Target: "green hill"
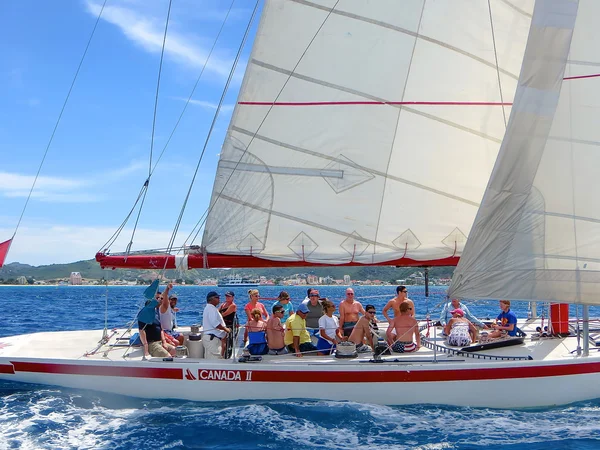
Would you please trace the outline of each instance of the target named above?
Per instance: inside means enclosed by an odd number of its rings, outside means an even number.
[[[312,275],[342,279],[344,275],[349,275],[352,280],[374,280],[389,281],[403,279],[416,272],[422,272],[422,268],[407,268],[364,266],[363,267],[285,268],[239,269],[232,270],[220,269],[196,269],[184,272],[172,270],[166,270],[165,277],[172,279],[183,279],[189,281],[200,279],[220,278],[233,273],[246,277],[253,278],[264,276],[268,279],[285,279],[297,274],[301,276]],[[93,259],[65,264],[56,264],[37,266],[33,266],[16,262],[6,265],[0,269],[0,283],[14,283],[18,277],[23,276],[30,280],[44,281],[66,279],[70,276],[71,272],[80,272],[83,278],[95,280],[105,279],[112,280],[148,280],[159,271],[143,270],[103,270]],[[451,277],[454,267],[439,267],[430,269],[430,277],[447,278]]]

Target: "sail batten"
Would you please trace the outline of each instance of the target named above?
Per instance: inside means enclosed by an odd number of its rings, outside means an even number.
[[[208,254],[248,256],[287,263],[328,264],[393,264],[399,261],[456,261],[463,248],[505,131],[504,110],[510,111],[531,18],[500,0],[492,1],[493,28],[487,3],[464,0],[423,1],[369,0],[312,1],[272,0],[266,2],[250,59],[221,154],[202,242]],[[522,11],[533,11],[533,0],[519,0],[512,3]]]

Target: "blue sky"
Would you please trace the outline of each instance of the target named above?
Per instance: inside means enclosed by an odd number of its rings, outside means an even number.
[[[92,258],[125,217],[148,173],[151,131],[157,74],[168,0],[108,0],[75,86],[7,260],[36,265],[67,262]],[[101,7],[101,0],[73,0],[57,1],[21,0],[0,3],[3,25],[0,29],[0,51],[3,56],[0,73],[0,242],[11,237],[80,59]],[[254,0],[235,0],[224,30],[180,125],[153,175],[133,247],[137,249],[166,247],[199,156],[218,101],[254,5]],[[232,0],[173,0],[160,91],[154,150],[154,162],[164,146],[200,72]],[[251,47],[250,40],[203,160],[181,228],[181,235],[187,235],[206,209],[212,188],[215,167]],[[123,250],[129,237],[127,233],[112,250]]]

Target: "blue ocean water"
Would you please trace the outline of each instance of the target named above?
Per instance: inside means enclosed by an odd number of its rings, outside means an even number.
[[[12,448],[111,449],[151,448],[162,449],[250,449],[287,447],[293,449],[335,448],[404,449],[468,449],[491,445],[504,449],[595,449],[600,447],[600,400],[553,408],[515,411],[423,405],[395,407],[347,402],[301,400],[203,403],[163,400],[144,400],[92,392],[0,381],[0,450]],[[104,328],[106,303],[108,303],[108,328],[122,327],[134,316],[141,301],[142,287],[16,287],[0,286],[3,303],[0,325],[0,337],[38,331]],[[174,289],[179,295],[179,324],[186,325],[199,322],[199,313],[205,305],[205,295],[212,287],[185,286]],[[432,288],[429,299],[424,298],[424,288],[409,286],[409,295],[415,302],[418,318],[423,318],[428,310],[435,319],[445,295],[445,288]],[[359,287],[354,288],[359,302],[374,304],[379,312],[394,293],[394,287]],[[498,315],[498,304],[471,303],[468,308],[481,317]],[[322,287],[319,292],[338,303],[343,298],[345,287]],[[306,294],[306,287],[286,287],[296,305]],[[261,297],[275,298],[281,287],[260,287]],[[243,306],[247,300],[244,289],[234,289],[238,305]],[[520,318],[527,314],[527,305],[515,303],[512,308]],[[264,300],[269,307],[273,302]]]

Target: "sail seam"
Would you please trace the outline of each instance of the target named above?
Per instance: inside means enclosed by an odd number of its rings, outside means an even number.
[[[515,5],[507,0],[500,0],[500,1],[519,13],[527,17],[528,18],[532,18],[532,14],[528,13]]]
[[[360,21],[384,28],[411,36],[433,44],[437,45],[465,56],[492,68],[496,69],[496,67],[493,63],[489,62],[482,58],[459,48],[438,40],[401,27],[384,22],[362,16],[345,11],[335,10],[304,0],[289,0],[296,3],[322,10],[344,17]],[[504,74],[518,81],[518,75],[512,73],[504,69],[498,69]]]
[[[390,165],[393,155],[395,143],[397,138],[401,115],[404,108],[400,108],[397,113],[396,124],[394,128],[392,139],[389,148],[388,159],[386,167],[386,176],[383,181],[383,185],[382,194],[379,207],[379,212],[375,232],[375,241],[377,238],[380,226],[384,204],[388,178],[387,176],[389,172]],[[404,101],[409,81],[416,48],[426,3],[427,0],[423,0],[418,24],[416,30],[416,36],[414,37],[412,49],[406,75],[404,79],[404,85],[402,89],[401,101]],[[404,256],[406,256],[407,247],[404,251]],[[377,249],[375,246],[373,252],[375,254]]]
[[[447,125],[497,143],[501,143],[502,139],[496,138],[481,132],[433,115],[402,105],[396,105],[378,97],[342,86],[334,84],[296,73],[293,73],[285,69],[254,59],[250,62],[268,70],[272,70],[280,73],[289,76],[330,88],[362,97],[382,102],[392,107],[398,108],[402,107],[406,111]]]
[[[492,40],[494,52],[498,85],[501,103],[504,103],[501,78],[499,69],[498,55],[495,36],[494,29],[493,16],[491,6],[491,2],[492,1],[488,0],[488,8],[490,21],[491,33]],[[506,129],[507,124],[507,120],[505,108],[503,105],[502,109],[504,124]]]
[[[314,151],[295,146],[260,135],[233,125],[230,130],[235,131],[278,146],[291,150],[350,166],[355,168],[377,176],[383,177],[421,189],[467,204],[478,207],[479,203],[446,192],[395,176],[387,174],[381,171],[366,167],[349,160],[342,159],[327,155]]]
[[[252,209],[258,211],[299,223],[336,234],[342,236],[351,237],[368,244],[380,246],[388,249],[397,251],[401,249],[393,245],[385,244],[359,235],[354,232],[346,232],[339,230],[311,221],[270,209],[265,208],[245,201],[222,194],[221,193],[220,198]]]

